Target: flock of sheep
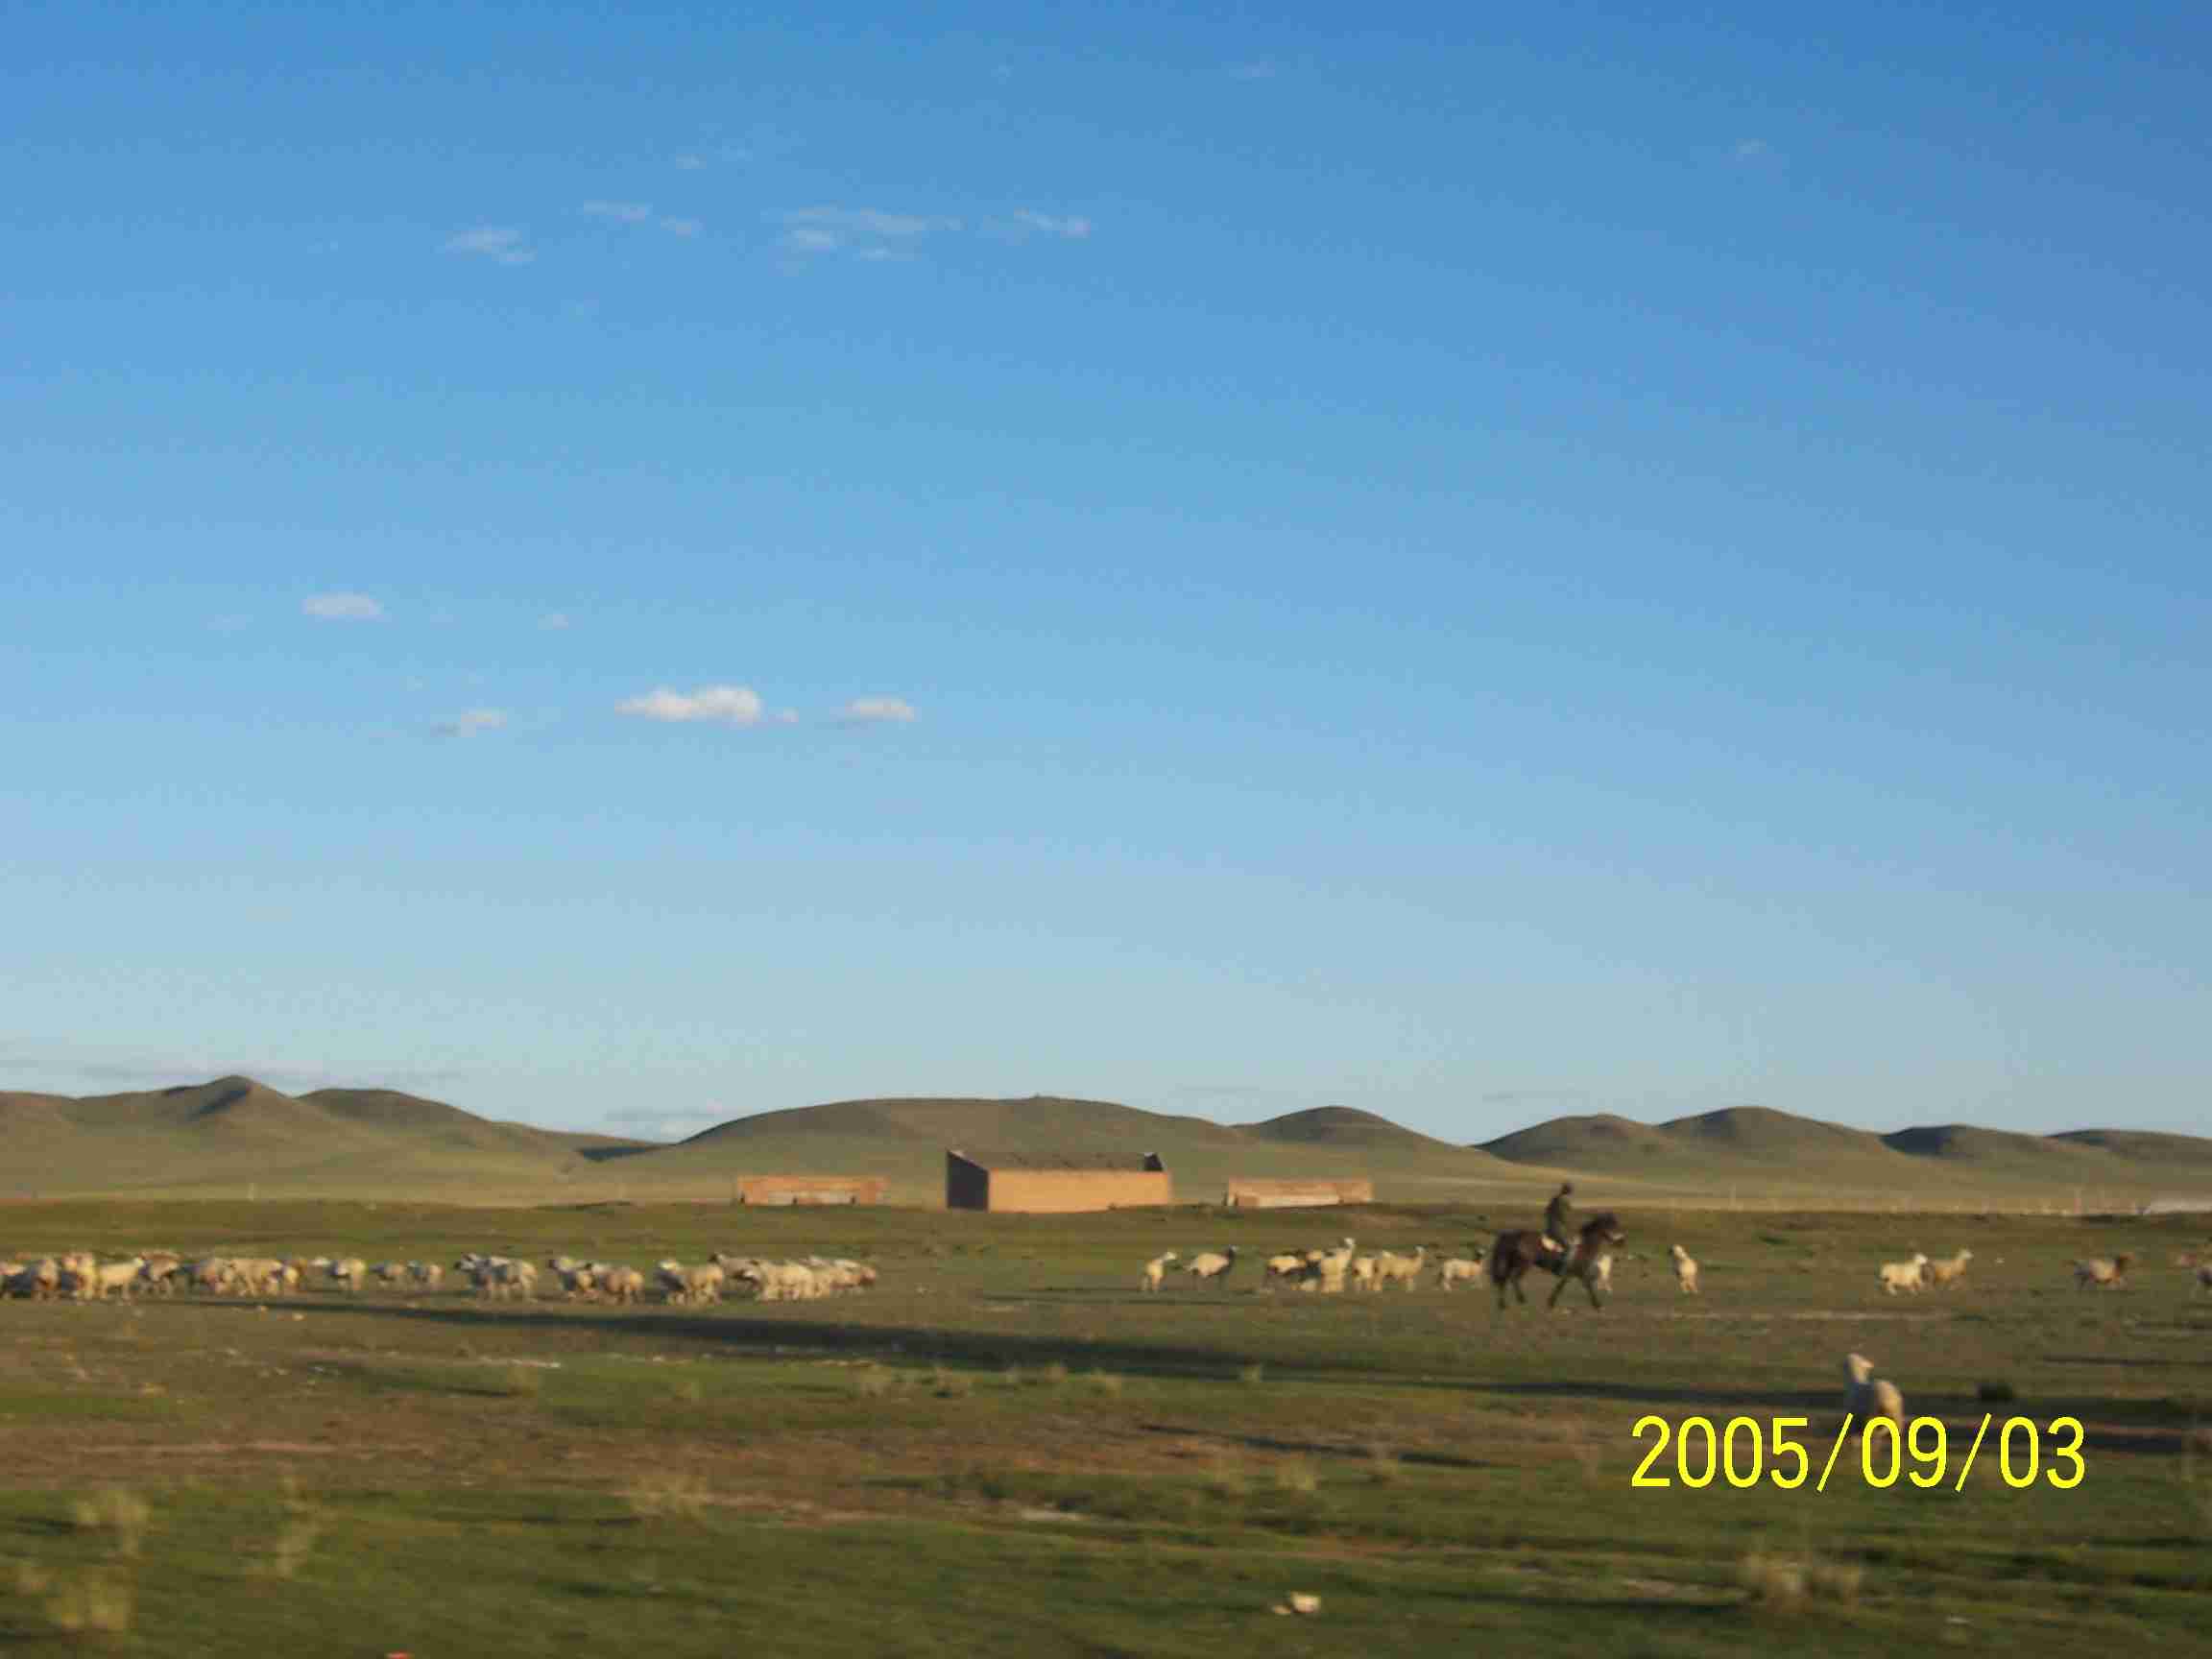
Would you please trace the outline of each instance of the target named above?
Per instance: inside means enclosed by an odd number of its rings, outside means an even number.
[[[1425,1271],[1432,1275],[1436,1287],[1449,1293],[1455,1285],[1478,1285],[1483,1276],[1485,1250],[1479,1243],[1470,1243],[1465,1254],[1450,1256],[1436,1246],[1421,1245],[1408,1252],[1383,1250],[1358,1255],[1356,1239],[1347,1236],[1333,1246],[1271,1254],[1262,1261],[1262,1287],[1271,1290],[1281,1286],[1310,1293],[1380,1292],[1393,1286],[1415,1291]],[[1142,1268],[1138,1288],[1146,1292],[1160,1291],[1169,1272],[1186,1272],[1198,1284],[1225,1287],[1238,1257],[1235,1245],[1222,1250],[1202,1252],[1186,1259],[1173,1250],[1148,1260]],[[1688,1295],[1698,1292],[1698,1264],[1679,1244],[1670,1245],[1671,1262],[1680,1289]],[[1613,1256],[1604,1252],[1592,1264],[1597,1287],[1609,1290]]]
[[[447,1270],[436,1262],[367,1262],[359,1258],[272,1258],[209,1256],[191,1261],[164,1250],[106,1262],[85,1251],[0,1262],[0,1296],[85,1301],[127,1300],[138,1292],[171,1295],[181,1289],[223,1295],[271,1297],[286,1295],[318,1284],[353,1295],[374,1287],[427,1293],[439,1290]],[[791,1262],[715,1253],[707,1263],[690,1265],[670,1259],[657,1262],[650,1277],[635,1267],[556,1255],[543,1263],[565,1299],[637,1305],[652,1290],[671,1305],[704,1305],[743,1293],[763,1301],[805,1300],[870,1288],[878,1282],[876,1267],[857,1261],[812,1256]],[[540,1268],[530,1261],[470,1251],[452,1263],[452,1270],[486,1300],[533,1300],[539,1295]]]

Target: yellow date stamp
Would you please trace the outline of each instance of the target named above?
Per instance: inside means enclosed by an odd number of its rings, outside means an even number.
[[[1652,1413],[1635,1421],[1629,1432],[1636,1442],[1656,1433],[1629,1483],[1636,1488],[1710,1487],[1718,1478],[1735,1489],[1751,1489],[1766,1480],[1784,1490],[1801,1489],[1813,1476],[1813,1453],[1798,1432],[1810,1430],[1809,1418],[1732,1416],[1719,1428],[1709,1416],[1694,1415],[1675,1423]],[[1944,1420],[1924,1415],[1911,1419],[1903,1432],[1886,1416],[1867,1419],[1860,1435],[1859,1471],[1863,1483],[1878,1490],[1896,1486],[1901,1478],[1916,1488],[1932,1489],[1946,1483],[1951,1472],[1950,1432]],[[2074,1416],[2059,1416],[2041,1426],[2028,1416],[2006,1417],[1998,1433],[1997,1465],[2006,1486],[2022,1491],[2042,1481],[2061,1491],[2078,1487],[2086,1476],[2083,1425]],[[1815,1492],[1825,1491],[1856,1419],[1847,1413],[1812,1485]],[[1961,1492],[1996,1416],[1985,1412],[1958,1469],[1953,1490]],[[1664,1461],[1672,1448],[1672,1473]]]

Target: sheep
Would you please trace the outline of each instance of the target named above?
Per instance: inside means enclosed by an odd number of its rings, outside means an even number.
[[[1926,1276],[1932,1287],[1948,1289],[1956,1286],[1964,1276],[1967,1262],[1972,1259],[1973,1253],[1970,1248],[1961,1248],[1953,1258],[1933,1260],[1927,1263]]]
[[[700,1266],[686,1267],[671,1258],[656,1263],[658,1277],[671,1304],[714,1302],[720,1299],[726,1278],[725,1270],[720,1264],[711,1262]]]
[[[1139,1288],[1145,1293],[1156,1292],[1161,1288],[1166,1272],[1179,1259],[1177,1251],[1167,1251],[1147,1261],[1142,1266]]]
[[[1349,1276],[1352,1289],[1372,1291],[1380,1288],[1378,1273],[1379,1258],[1375,1253],[1356,1257],[1349,1262]]]
[[[1448,1292],[1457,1284],[1479,1284],[1482,1276],[1484,1256],[1478,1248],[1469,1256],[1441,1258],[1435,1262],[1438,1289]]]
[[[1845,1407],[1859,1422],[1863,1436],[1868,1423],[1877,1417],[1889,1419],[1901,1438],[1905,1431],[1906,1423],[1901,1393],[1889,1380],[1872,1378],[1872,1361],[1856,1352],[1845,1356],[1844,1365],[1847,1381]]]
[[[2110,1259],[2093,1258],[2071,1262],[2078,1289],[2093,1287],[2113,1288],[2123,1286],[2127,1272],[2133,1260],[2131,1254],[2122,1253]]]
[[[1679,1288],[1683,1294],[1699,1294],[1699,1264],[1677,1243],[1673,1243],[1669,1248]]]
[[[1313,1264],[1316,1270],[1314,1277],[1309,1282],[1322,1294],[1337,1294],[1344,1290],[1351,1268],[1356,1240],[1346,1236],[1335,1249],[1321,1253]]]
[[[1610,1294],[1610,1279],[1614,1259],[1612,1252],[1602,1251],[1591,1262],[1591,1277],[1597,1288]]]
[[[407,1265],[408,1279],[415,1287],[427,1291],[434,1291],[438,1288],[443,1276],[443,1268],[438,1262],[410,1262]]]
[[[382,1262],[371,1265],[369,1271],[378,1283],[388,1286],[398,1286],[407,1280],[407,1266],[403,1262]]]
[[[1401,1285],[1410,1293],[1417,1288],[1418,1276],[1427,1259],[1428,1246],[1422,1245],[1409,1256],[1385,1250],[1376,1257],[1376,1288],[1381,1291],[1393,1284]]]
[[[177,1287],[180,1258],[172,1252],[156,1252],[145,1257],[139,1275],[141,1284],[147,1288],[164,1295],[173,1295]]]
[[[1309,1255],[1303,1252],[1282,1252],[1267,1256],[1262,1262],[1262,1286],[1271,1288],[1279,1283],[1293,1283],[1304,1275],[1308,1268]]]
[[[2195,1290],[2212,1295],[2212,1261],[2201,1261],[2194,1268]]]
[[[328,1261],[323,1263],[326,1275],[336,1285],[349,1294],[358,1294],[365,1285],[369,1269],[365,1262],[358,1258],[348,1258]]]
[[[1226,1288],[1228,1275],[1234,1267],[1238,1250],[1232,1245],[1219,1252],[1202,1252],[1183,1264],[1181,1270],[1188,1272],[1200,1283],[1214,1283]]]
[[[1917,1295],[1925,1285],[1923,1270],[1929,1260],[1924,1253],[1915,1252],[1909,1262],[1881,1262],[1878,1271],[1878,1281],[1886,1294],[1894,1295],[1901,1289]]]
[[[604,1268],[597,1275],[598,1289],[611,1300],[618,1304],[635,1304],[642,1299],[645,1284],[643,1275],[635,1268],[617,1265]]]
[[[11,1292],[37,1300],[51,1300],[61,1292],[61,1269],[58,1259],[47,1256],[26,1265],[10,1280]]]
[[[105,1300],[112,1293],[119,1293],[124,1301],[130,1301],[132,1287],[137,1282],[147,1260],[142,1256],[135,1256],[122,1262],[95,1264],[88,1278],[88,1284],[94,1299]]]

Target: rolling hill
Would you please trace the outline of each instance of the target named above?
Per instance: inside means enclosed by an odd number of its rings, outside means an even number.
[[[438,1100],[382,1088],[326,1088],[292,1096],[246,1076],[92,1097],[0,1092],[0,1198],[129,1192],[149,1196],[412,1197],[486,1203],[727,1198],[741,1173],[884,1175],[898,1203],[933,1204],[941,1199],[945,1149],[954,1146],[985,1162],[1163,1158],[1183,1201],[1216,1201],[1229,1177],[1370,1176],[1384,1201],[1466,1200],[1530,1205],[1563,1172],[1590,1179],[1580,1197],[1606,1203],[1914,1204],[1940,1207],[2114,1205],[2212,1187],[2212,1139],[2097,1128],[2038,1137],[1960,1124],[1911,1127],[1883,1136],[1757,1106],[1731,1107],[1650,1125],[1610,1115],[1559,1118],[1473,1147],[1452,1145],[1354,1107],[1325,1106],[1239,1126],[1081,1097],[887,1097],[825,1103],[735,1118],[671,1145],[494,1120]]]
[[[1526,1173],[1487,1156],[1416,1134],[1371,1114],[1328,1107],[1243,1128],[1105,1101],[1054,1096],[1020,1098],[908,1097],[847,1101],[757,1114],[715,1126],[671,1147],[625,1159],[610,1170],[640,1189],[757,1172],[879,1174],[889,1179],[896,1201],[932,1203],[942,1197],[944,1150],[954,1147],[978,1160],[1029,1161],[1060,1155],[1125,1160],[1133,1166],[1145,1153],[1158,1153],[1174,1176],[1180,1200],[1217,1200],[1230,1176],[1372,1175],[1382,1195],[1405,1199],[1449,1196],[1476,1182],[1510,1189],[1527,1186]]]
[[[2112,1202],[2131,1201],[2172,1188],[2176,1177],[2212,1177],[2212,1139],[2112,1130],[2080,1130],[2044,1137],[1960,1124],[1911,1127],[1883,1136],[1761,1107],[1742,1105],[1648,1125],[1610,1115],[1555,1118],[1484,1143],[1484,1149],[1514,1163],[1650,1183],[1655,1189],[1730,1189],[1739,1194],[1811,1197],[1824,1191],[1887,1192],[1917,1202],[2071,1204],[2085,1188]]]

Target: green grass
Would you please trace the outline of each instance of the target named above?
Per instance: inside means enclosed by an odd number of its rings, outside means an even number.
[[[448,1260],[463,1247],[694,1260],[709,1248],[866,1255],[884,1268],[878,1292],[830,1302],[629,1310],[384,1293],[106,1306],[0,1304],[0,1650],[216,1655],[278,1652],[577,1654],[604,1645],[664,1653],[1045,1655],[1517,1651],[1564,1644],[1633,1654],[1892,1653],[1903,1645],[2015,1652],[2111,1642],[2178,1651],[2212,1640],[2212,1305],[2152,1265],[2124,1292],[2076,1293],[2065,1261],[2128,1248],[2148,1264],[2199,1238],[2201,1223],[1635,1212],[1611,1307],[1495,1310],[1487,1294],[1263,1295],[1243,1267],[1228,1291],[1137,1292],[1135,1266],[1162,1247],[1267,1250],[1351,1230],[1366,1244],[1452,1243],[1519,1216],[1458,1209],[1013,1218],[919,1213],[201,1205],[9,1207],[7,1247],[228,1248]],[[2089,1476],[2075,1491],[2008,1489],[1985,1444],[1966,1491],[1868,1490],[1850,1452],[1826,1490],[1631,1489],[1637,1417],[1807,1415],[1816,1456],[1833,1434],[1847,1348],[1870,1353],[1962,1454],[1992,1381],[2017,1395],[1997,1412],[2084,1420]],[[1874,1290],[1876,1260],[1963,1245],[1976,1261],[1959,1291],[1892,1301]],[[1679,1298],[1660,1257],[1677,1239],[1703,1262],[1705,1296]],[[1310,1620],[1269,1612],[1294,1589],[1323,1599]]]

